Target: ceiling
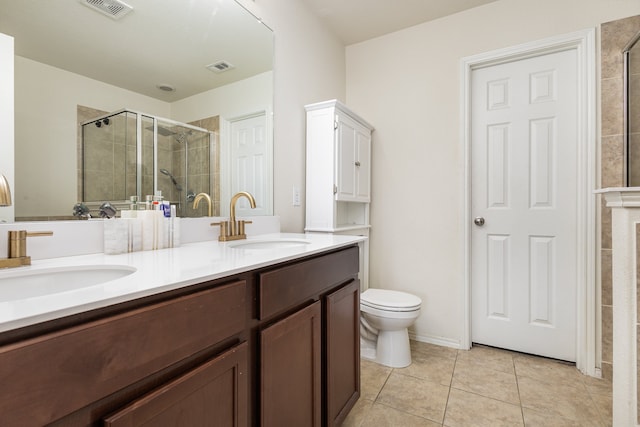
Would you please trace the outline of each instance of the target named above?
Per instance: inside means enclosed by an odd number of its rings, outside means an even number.
[[[113,0],[0,0],[0,32],[14,36],[16,55],[166,101],[171,102],[271,70],[273,57],[273,33],[233,0],[124,0],[134,9],[119,19],[114,19],[86,6],[86,2],[112,4]],[[204,67],[222,60],[232,64],[234,68],[222,73],[215,73]],[[168,85],[176,88],[173,92],[162,91],[156,85]]]
[[[306,3],[315,14],[325,21],[329,28],[347,45],[356,43],[406,28],[428,21],[433,20],[492,2],[497,0],[301,0]]]
[[[0,0],[0,32],[14,36],[17,55],[169,102],[177,100],[270,70],[273,57],[273,33],[232,0],[125,0],[134,10],[117,21],[81,4],[86,0],[55,1],[55,8],[49,0]],[[352,44],[491,2],[496,0],[298,0],[306,3],[346,45]],[[219,74],[207,70],[205,66],[221,60],[231,63],[236,68]],[[174,92],[163,92],[157,85],[175,86]],[[92,2],[100,1],[108,4],[111,0],[87,0]]]

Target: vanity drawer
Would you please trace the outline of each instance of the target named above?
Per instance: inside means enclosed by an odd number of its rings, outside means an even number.
[[[28,424],[44,425],[147,377],[202,350],[244,331],[246,320],[246,281],[238,281],[232,283],[49,334],[0,348],[0,411],[4,425],[25,425],[24,417],[28,417]]]
[[[259,274],[259,319],[265,319],[275,314],[282,312],[334,287],[356,277],[359,269],[359,248],[355,246],[343,250]]]

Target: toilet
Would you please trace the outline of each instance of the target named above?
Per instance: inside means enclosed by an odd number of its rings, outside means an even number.
[[[360,295],[361,327],[361,357],[371,360],[386,366],[397,368],[405,367],[411,365],[411,355],[407,328],[412,325],[420,313],[421,299],[414,295],[404,292],[381,289],[368,289]]]

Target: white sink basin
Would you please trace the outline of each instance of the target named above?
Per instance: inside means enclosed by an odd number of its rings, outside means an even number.
[[[312,243],[308,240],[291,238],[292,239],[283,238],[283,239],[245,240],[229,243],[228,246],[235,249],[264,250],[270,250],[303,246]]]
[[[100,284],[126,276],[135,272],[137,268],[121,265],[96,265],[94,266],[76,266],[51,268],[35,270],[12,270],[0,271],[0,302],[5,302],[41,296],[76,290]]]

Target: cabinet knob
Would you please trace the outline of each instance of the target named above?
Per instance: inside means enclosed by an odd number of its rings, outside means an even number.
[[[359,167],[360,165],[361,167],[361,163],[358,161],[356,161],[355,164],[355,166]]]

